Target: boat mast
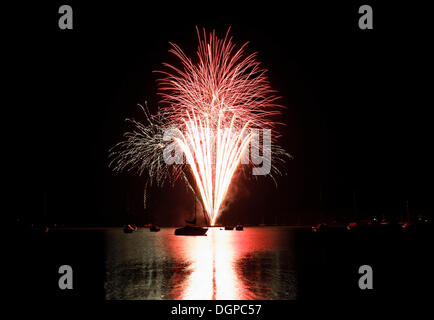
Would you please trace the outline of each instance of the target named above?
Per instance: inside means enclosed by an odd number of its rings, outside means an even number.
[[[209,222],[206,213],[205,215],[205,211],[204,206],[202,201],[199,203],[201,203],[202,211],[204,217],[204,221],[207,226],[209,225]]]

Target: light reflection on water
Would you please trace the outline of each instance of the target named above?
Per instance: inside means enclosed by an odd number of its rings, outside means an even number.
[[[283,227],[252,227],[239,231],[228,231],[215,228],[209,229],[206,237],[174,236],[174,228],[162,228],[160,232],[155,233],[143,228],[132,234],[125,234],[119,229],[106,230],[106,278],[105,287],[107,299],[295,299],[297,294],[297,286],[294,267],[294,259],[290,229]]]

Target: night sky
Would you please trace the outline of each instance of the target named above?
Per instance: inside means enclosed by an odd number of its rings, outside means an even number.
[[[15,23],[20,36],[13,39],[15,73],[13,80],[19,87],[10,107],[19,143],[14,143],[15,164],[12,201],[19,221],[55,223],[70,225],[115,225],[129,222],[142,223],[150,221],[163,225],[179,225],[193,210],[193,198],[182,185],[172,188],[150,190],[147,212],[143,211],[143,178],[130,174],[114,174],[108,167],[108,151],[128,128],[124,121],[126,117],[141,117],[137,104],[147,101],[152,111],[157,105],[156,75],[151,72],[160,68],[162,62],[174,62],[169,52],[169,41],[177,43],[191,56],[195,53],[197,42],[195,26],[215,29],[222,37],[230,25],[237,44],[249,41],[248,52],[258,51],[258,58],[269,71],[270,84],[282,95],[281,103],[287,107],[281,119],[287,125],[281,128],[284,148],[295,158],[287,163],[287,176],[279,178],[277,189],[271,180],[262,178],[255,182],[238,181],[231,191],[235,199],[221,218],[228,223],[260,223],[263,215],[267,223],[313,223],[319,219],[321,208],[326,219],[353,217],[354,196],[359,218],[381,213],[395,219],[404,214],[406,201],[415,214],[432,215],[433,176],[431,99],[429,95],[432,85],[430,39],[426,20],[415,16],[416,8],[372,5],[374,12],[374,30],[358,30],[358,8],[362,3],[284,5],[267,2],[260,6],[239,7],[215,1],[216,10],[194,5],[173,6],[165,3],[152,6],[144,2],[141,6],[129,4],[79,3],[71,1],[74,12],[74,30],[59,31],[57,10],[62,3],[39,4],[22,15],[29,25]]]

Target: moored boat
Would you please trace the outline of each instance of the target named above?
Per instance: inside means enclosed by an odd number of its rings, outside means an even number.
[[[174,235],[188,236],[206,236],[206,232],[209,230],[207,228],[203,228],[196,225],[196,202],[195,200],[194,213],[194,219],[190,220],[186,220],[184,221],[188,224],[187,225],[183,227],[175,229]]]
[[[149,228],[150,231],[152,232],[156,232],[160,231],[160,227],[156,225],[152,224]]]
[[[133,224],[129,224],[125,226],[124,227],[124,233],[132,233],[136,231],[137,230],[137,226],[136,226]]]
[[[175,229],[175,235],[195,236],[206,236],[206,232],[209,230],[206,228],[204,228],[197,226],[186,225],[186,226],[179,228]]]

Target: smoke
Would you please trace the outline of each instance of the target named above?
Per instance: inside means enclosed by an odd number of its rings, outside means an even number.
[[[234,176],[228,189],[225,199],[222,204],[220,210],[219,217],[216,222],[219,224],[230,223],[237,223],[237,221],[241,215],[241,212],[234,212],[234,210],[237,210],[237,206],[235,204],[247,199],[251,196],[251,192],[250,188],[249,183],[246,178],[242,173],[243,172],[238,171]]]

